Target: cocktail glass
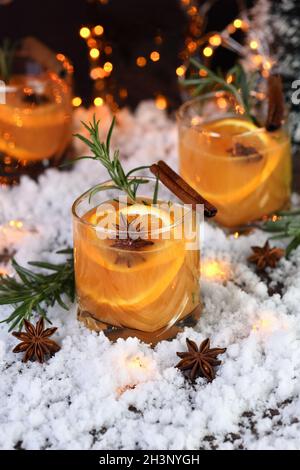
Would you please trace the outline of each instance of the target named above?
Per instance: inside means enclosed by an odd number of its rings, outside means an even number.
[[[286,207],[289,203],[291,186],[291,150],[289,134],[286,123],[277,131],[269,132],[263,127],[258,126],[244,115],[244,111],[231,95],[223,92],[207,94],[187,102],[179,109],[178,114],[180,169],[183,178],[213,204],[219,209],[215,220],[221,224],[232,229],[259,219]],[[266,112],[266,101],[257,101],[255,109],[257,120],[263,120]]]
[[[71,119],[72,115],[70,79],[71,67],[63,71],[66,76],[62,77],[54,71],[44,70],[41,65],[29,58],[16,58],[12,76],[4,88],[5,103],[0,105],[0,183],[8,184],[17,182],[20,176],[24,174],[36,176],[46,167],[59,165],[64,157],[70,144],[72,136]]]
[[[174,195],[164,188],[160,187],[158,204],[152,204],[152,196],[156,181],[154,177],[149,177],[146,184],[139,185],[136,202],[129,201],[126,197],[119,198],[120,192],[114,189],[111,181],[104,182],[100,191],[95,193],[92,188],[76,200],[73,206],[75,270],[78,305],[78,318],[88,327],[97,331],[104,331],[112,340],[121,337],[135,336],[154,345],[157,341],[175,336],[184,326],[195,324],[200,314],[199,276],[200,264],[199,235],[199,216],[188,206],[183,206]]]

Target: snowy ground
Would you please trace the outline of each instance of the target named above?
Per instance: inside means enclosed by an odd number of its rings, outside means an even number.
[[[112,344],[103,336],[90,332],[76,321],[76,306],[72,306],[69,313],[55,306],[48,314],[59,329],[55,337],[63,348],[47,364],[21,363],[21,356],[11,352],[17,341],[8,333],[6,324],[0,325],[0,448],[51,449],[300,449],[300,379],[300,249],[296,251],[289,261],[283,259],[273,274],[275,290],[282,291],[273,295],[246,262],[251,245],[263,244],[266,235],[257,232],[245,237],[227,236],[219,229],[206,224],[202,264],[216,259],[224,268],[224,275],[215,280],[203,276],[201,284],[204,307],[202,316],[196,329],[187,329],[171,342],[162,342],[154,349],[133,339]],[[61,259],[54,251],[72,242],[70,207],[76,196],[106,176],[98,163],[83,161],[71,172],[49,171],[40,178],[39,185],[27,178],[14,190],[0,189],[0,252],[6,247],[17,250],[16,258],[21,263],[35,259]],[[134,116],[125,111],[120,114],[114,141],[131,167],[162,158],[176,165],[176,125],[150,103],[142,103]],[[212,346],[227,347],[227,352],[221,357],[224,362],[211,385],[201,378],[192,386],[174,366],[178,360],[175,352],[185,350],[185,337],[192,338],[198,343],[207,337],[211,338]],[[108,111],[102,110],[104,128],[109,124]],[[0,307],[0,317],[4,318],[11,309],[7,307]],[[77,117],[86,119],[87,112],[78,110]],[[23,227],[18,227],[11,220],[23,221]]]

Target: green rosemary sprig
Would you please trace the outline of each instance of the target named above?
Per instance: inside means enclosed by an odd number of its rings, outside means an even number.
[[[17,45],[16,42],[13,42],[8,39],[4,39],[2,44],[0,47],[0,79],[4,81],[6,83],[8,83],[11,77],[12,73],[12,67],[15,53]]]
[[[61,296],[65,294],[73,303],[75,296],[73,249],[68,249],[57,252],[61,254],[69,255],[64,263],[56,264],[45,262],[29,262],[30,265],[50,271],[50,273],[36,272],[21,266],[13,259],[12,264],[19,278],[19,281],[12,277],[0,277],[0,305],[15,305],[14,310],[8,317],[0,322],[10,324],[9,331],[17,327],[21,329],[25,319],[29,321],[33,314],[36,313],[47,320],[51,323],[47,316],[46,308],[52,306],[57,302],[63,309],[69,310]]]
[[[85,143],[89,147],[93,154],[93,156],[82,156],[75,160],[88,159],[98,161],[105,167],[111,179],[114,184],[109,188],[120,190],[126,193],[131,201],[135,202],[138,187],[143,184],[149,183],[149,179],[140,176],[134,177],[133,174],[140,170],[149,169],[149,166],[141,166],[133,169],[126,173],[125,172],[120,161],[119,154],[119,150],[115,150],[112,154],[110,147],[111,138],[115,123],[115,118],[113,118],[105,143],[101,141],[99,135],[99,120],[97,121],[94,114],[92,123],[87,124],[83,122],[82,123],[89,134],[89,138],[77,133],[75,136]],[[107,190],[107,186],[101,184],[96,186],[90,195],[90,200],[98,191]]]
[[[182,80],[182,84],[187,87],[193,86],[194,88],[193,95],[195,96],[212,91],[219,90],[225,91],[232,94],[240,105],[244,110],[247,117],[253,121],[255,120],[251,113],[251,91],[253,87],[254,76],[248,77],[242,65],[237,64],[230,69],[224,78],[221,72],[214,72],[204,65],[192,57],[190,60],[191,64],[199,70],[203,70],[206,72],[206,76],[192,75],[190,79],[186,79]]]
[[[294,210],[296,211],[282,212],[277,213],[278,219],[275,221],[270,220],[263,223],[261,229],[272,234],[271,239],[288,239],[290,240],[287,247],[285,253],[288,258],[293,250],[297,248],[300,244],[300,210]]]

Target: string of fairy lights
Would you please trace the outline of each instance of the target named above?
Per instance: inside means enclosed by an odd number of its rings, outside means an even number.
[[[246,8],[241,8],[240,15],[236,18],[221,31],[213,31],[204,35],[205,19],[209,10],[217,0],[210,0],[199,5],[197,0],[180,0],[181,5],[189,19],[188,31],[184,43],[184,48],[179,53],[178,59],[179,63],[173,72],[180,78],[185,78],[191,56],[196,55],[202,57],[203,63],[208,66],[218,48],[224,47],[238,54],[242,59],[247,60],[247,69],[259,71],[263,77],[267,78],[275,62],[270,56],[265,39],[257,37],[258,32],[251,32],[251,21],[248,16]],[[104,25],[98,24],[93,26],[83,25],[79,31],[79,35],[86,43],[90,61],[90,76],[94,83],[95,96],[93,101],[96,108],[106,103],[113,111],[117,110],[118,106],[112,93],[107,91],[107,79],[111,77],[115,68],[113,61],[113,45],[106,40]],[[153,39],[153,47],[148,54],[138,55],[135,59],[136,68],[144,68],[150,63],[156,63],[163,59],[160,47],[165,39],[161,33],[157,33]],[[158,91],[154,97],[157,108],[164,110],[168,107],[168,99]],[[118,95],[121,101],[126,99],[128,95],[128,90],[120,85],[118,89]],[[232,37],[238,31],[243,32],[246,39],[243,44]],[[77,96],[73,98],[73,106],[78,108],[82,103],[81,97]],[[200,69],[199,76],[206,76],[206,70]],[[109,0],[98,0],[105,3]]]

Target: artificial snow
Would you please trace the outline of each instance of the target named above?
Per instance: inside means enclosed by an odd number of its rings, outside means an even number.
[[[173,340],[161,342],[153,349],[134,338],[112,344],[104,335],[89,331],[76,320],[76,304],[67,312],[56,306],[47,313],[58,330],[53,338],[61,344],[61,350],[45,364],[21,362],[22,356],[11,353],[17,340],[8,333],[6,324],[0,324],[0,449],[296,449],[300,448],[299,400],[300,338],[300,248],[288,260],[283,259],[270,275],[275,283],[282,283],[282,297],[277,293],[270,296],[266,285],[247,262],[251,246],[264,244],[267,234],[257,231],[248,236],[229,237],[218,227],[205,223],[202,256],[202,265],[213,260],[225,266],[224,275],[215,279],[203,274],[201,284],[204,309],[196,328],[187,328]],[[54,251],[72,244],[71,203],[85,190],[107,177],[103,168],[95,162],[81,161],[70,171],[50,170],[41,176],[38,184],[25,177],[17,188],[0,188],[0,253],[4,247],[16,251],[16,259],[21,263],[43,259],[58,262],[63,258]],[[112,144],[120,149],[127,168],[163,159],[176,168],[177,164],[176,124],[150,102],[143,102],[134,115],[125,110],[120,112]],[[211,384],[200,378],[192,385],[174,366],[178,361],[176,351],[184,351],[186,336],[199,343],[210,336],[212,347],[227,347],[215,379]],[[75,130],[81,130],[79,120],[91,118],[93,110],[77,110]],[[111,116],[108,110],[103,108],[98,112],[104,130],[108,128]],[[5,318],[12,309],[4,305],[0,310],[1,319]],[[86,151],[81,143],[76,142],[78,156]]]

